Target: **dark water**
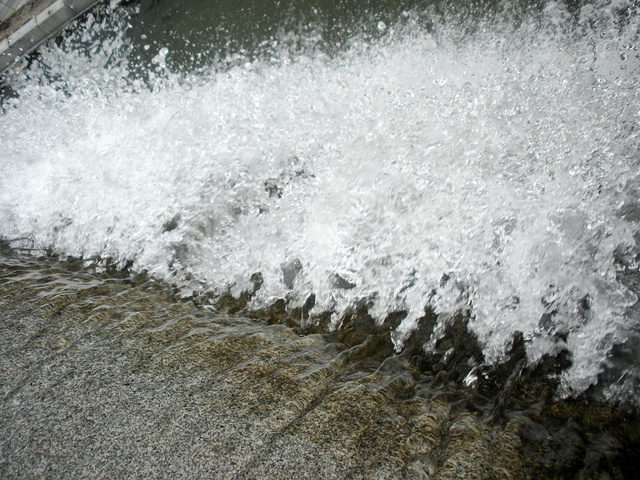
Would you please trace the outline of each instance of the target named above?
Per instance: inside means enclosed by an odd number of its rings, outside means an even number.
[[[509,22],[519,22],[522,15],[542,10],[542,2],[522,2],[508,5],[513,10],[506,14],[499,2],[374,1],[351,2],[342,1],[307,2],[303,1],[271,1],[258,4],[248,1],[235,2],[217,1],[150,1],[130,2],[136,12],[127,35],[137,44],[144,34],[147,45],[166,47],[172,54],[167,63],[173,71],[192,70],[235,55],[245,58],[273,57],[274,43],[285,43],[287,53],[303,54],[319,49],[328,54],[335,54],[346,49],[355,38],[366,41],[384,36],[387,25],[397,28],[408,22],[413,15],[422,28],[433,32],[439,23],[452,22],[464,25],[464,29],[478,28],[478,23],[488,19],[494,21],[501,16],[510,15]],[[138,47],[133,55],[143,63],[150,61],[153,55]],[[379,28],[382,21],[386,28]]]

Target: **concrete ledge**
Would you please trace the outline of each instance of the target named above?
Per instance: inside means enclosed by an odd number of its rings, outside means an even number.
[[[0,37],[0,74],[10,67],[58,32],[67,24],[78,16],[97,4],[101,0],[43,0],[34,4],[27,4],[3,21],[4,27]]]
[[[100,2],[96,0],[64,0],[65,4],[78,15],[79,15],[93,6]]]
[[[0,0],[0,20],[3,20],[8,17],[30,0]]]
[[[58,0],[35,17],[38,28],[50,35],[52,35],[68,22],[70,18],[74,18],[77,14],[73,10],[66,5],[63,0]]]

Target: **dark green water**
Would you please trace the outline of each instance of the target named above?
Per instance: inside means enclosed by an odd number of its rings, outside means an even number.
[[[219,67],[230,66],[261,58],[277,62],[320,51],[333,56],[348,49],[354,45],[385,37],[390,27],[398,31],[408,24],[433,32],[446,25],[457,25],[462,36],[474,32],[488,24],[499,25],[508,30],[519,26],[523,19],[538,15],[547,3],[542,1],[502,2],[496,1],[436,1],[414,0],[320,1],[276,1],[254,2],[246,0],[235,2],[220,0],[134,0],[120,2],[121,7],[131,13],[126,22],[120,25],[131,45],[127,55],[133,64],[140,67],[138,74],[145,76],[148,66],[161,48],[169,49],[167,64],[173,72],[193,72],[212,65]],[[565,3],[571,13],[578,16],[580,3],[572,0]],[[101,15],[111,15],[106,9]]]

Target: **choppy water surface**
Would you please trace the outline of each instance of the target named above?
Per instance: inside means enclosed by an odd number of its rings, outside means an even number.
[[[13,94],[4,96],[0,121],[0,235],[16,247],[48,249],[63,255],[107,258],[174,283],[184,296],[208,293],[213,298],[255,289],[257,272],[263,279],[248,308],[263,308],[282,298],[292,310],[316,295],[310,318],[331,311],[332,328],[338,328],[347,310],[362,303],[379,322],[395,311],[407,314],[392,335],[398,351],[428,309],[439,315],[431,345],[455,312],[466,311],[487,363],[500,361],[516,332],[522,332],[529,362],[566,349],[574,362],[561,376],[560,394],[578,394],[598,382],[607,399],[634,399],[639,379],[637,292],[640,88],[637,6],[622,0],[568,7],[555,1],[535,6],[507,2],[478,8],[443,8],[437,4],[370,5],[356,11],[338,3],[319,7],[267,5],[264,12],[240,6],[233,11],[183,3],[141,2],[97,11],[63,37],[41,48],[37,60],[6,79]]]

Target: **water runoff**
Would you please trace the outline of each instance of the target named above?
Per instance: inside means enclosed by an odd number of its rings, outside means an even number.
[[[0,118],[0,236],[16,248],[99,261],[147,273],[173,284],[181,298],[253,294],[246,309],[258,310],[284,298],[288,309],[296,309],[315,296],[307,321],[329,315],[329,329],[339,329],[346,311],[362,304],[379,323],[398,311],[402,320],[390,335],[399,353],[427,310],[439,315],[429,346],[457,312],[464,312],[488,363],[501,361],[518,331],[522,334],[529,364],[566,349],[572,365],[560,374],[559,396],[577,395],[594,386],[609,400],[635,400],[640,376],[640,316],[638,302],[640,235],[640,69],[637,3],[625,0],[583,2],[360,2],[357,7],[344,2],[237,2],[167,2],[163,0],[107,3],[85,16],[4,77]]]

